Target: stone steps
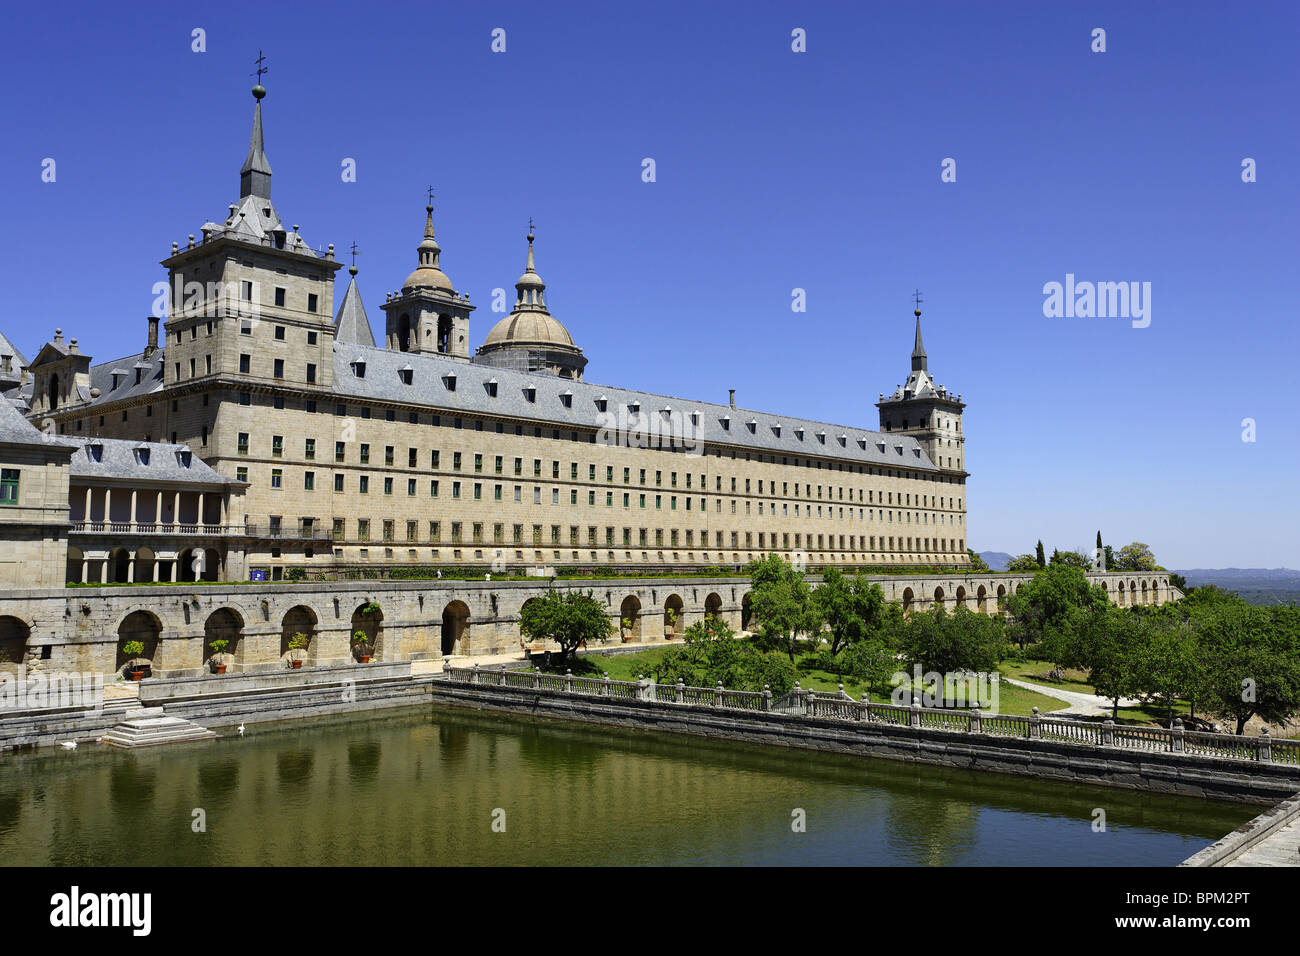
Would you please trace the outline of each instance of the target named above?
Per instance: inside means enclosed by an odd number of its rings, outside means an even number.
[[[220,735],[191,721],[172,716],[132,716],[116,726],[101,738],[101,743],[124,748],[134,748],[215,738]]]

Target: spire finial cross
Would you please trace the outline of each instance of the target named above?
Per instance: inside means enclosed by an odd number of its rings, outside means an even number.
[[[534,234],[535,230],[534,229],[534,224],[533,219],[531,216],[529,219],[529,232],[530,238]]]
[[[912,296],[914,300],[915,306],[919,311],[920,306],[923,301],[922,296],[919,290],[915,290]]]
[[[434,194],[434,188],[430,185],[427,189],[428,204],[431,206],[433,204]]]
[[[257,64],[257,69],[254,74],[257,76],[258,84],[260,85],[262,75],[270,70],[264,66],[265,58],[261,49],[259,47],[259,54],[255,61]]]
[[[355,240],[354,240],[351,245],[352,265],[355,266],[356,262],[356,257],[360,251],[357,247]]]

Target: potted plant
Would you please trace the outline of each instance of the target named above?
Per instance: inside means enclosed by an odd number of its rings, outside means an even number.
[[[621,638],[624,643],[631,641],[631,633],[635,623],[633,617],[625,617],[621,619],[622,631]]]
[[[668,607],[665,611],[665,616],[667,627],[667,637],[671,638],[675,637],[675,625],[678,615],[677,609],[673,607]]]
[[[289,663],[291,668],[296,669],[301,669],[303,661],[301,653],[309,644],[309,637],[300,631],[290,637],[288,644],[290,655]]]
[[[227,669],[227,665],[224,660],[224,652],[229,645],[229,641],[225,639],[215,639],[209,642],[209,647],[212,652],[210,659],[210,663],[215,674],[225,674]]]
[[[371,639],[364,630],[358,629],[353,633],[353,641],[358,661],[363,664],[369,663],[371,659]]]
[[[143,655],[144,647],[143,642],[134,640],[123,643],[122,651],[130,658],[127,664],[127,675],[130,680],[139,681],[144,677],[149,666],[139,659]]]

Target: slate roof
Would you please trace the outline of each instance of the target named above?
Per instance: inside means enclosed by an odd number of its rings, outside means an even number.
[[[164,349],[159,349],[146,359],[143,352],[91,366],[89,370],[90,389],[98,388],[100,392],[98,399],[91,399],[88,389],[83,397],[88,402],[94,404],[143,396],[162,390],[163,383]],[[136,371],[138,367],[141,373],[140,382],[136,384]],[[115,371],[119,373],[115,388],[113,375]]]
[[[161,482],[179,482],[210,485],[243,484],[233,479],[222,476],[207,465],[185,445],[89,437],[77,437],[68,439],[77,449],[72,458],[71,471],[73,476]],[[138,449],[148,449],[148,464],[142,463],[137,453]],[[93,445],[100,448],[98,461],[92,453]]]
[[[593,428],[601,425],[596,399],[605,398],[607,411],[617,414],[620,406],[639,406],[639,414],[660,415],[667,407],[689,425],[691,412],[700,413],[693,435],[708,443],[720,443],[772,454],[829,458],[875,467],[903,467],[926,471],[938,471],[916,439],[896,433],[876,431],[565,379],[546,373],[529,373],[462,362],[440,355],[424,355],[338,343],[334,353],[335,364],[333,389],[337,395],[427,406],[470,414],[510,416],[552,426]],[[353,363],[360,359],[365,365],[364,377],[356,376]],[[410,386],[403,382],[402,368],[411,366]],[[455,375],[455,391],[448,389],[445,377]],[[496,396],[489,394],[488,382],[496,382]],[[529,402],[524,389],[531,388],[535,399]],[[572,397],[567,407],[562,399],[565,392]]]
[[[16,376],[21,369],[28,366],[28,361],[19,349],[0,331],[0,355],[8,355],[12,356],[12,361],[13,371]]]
[[[75,443],[65,438],[56,436],[47,436],[27,420],[19,409],[10,401],[0,401],[0,443],[11,444],[74,447]]]
[[[375,340],[360,295],[355,276],[353,273],[335,319],[335,343],[375,347]]]

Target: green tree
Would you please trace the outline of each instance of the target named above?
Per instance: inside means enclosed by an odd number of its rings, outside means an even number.
[[[561,651],[559,663],[563,663],[579,645],[606,641],[614,628],[603,604],[594,598],[592,592],[550,590],[541,598],[526,603],[521,612],[520,633],[531,641],[553,641],[559,644]]]
[[[1083,569],[1057,563],[1049,567],[1021,586],[1008,600],[1008,609],[1015,618],[1013,632],[1022,647],[1027,642],[1039,641],[1049,634],[1054,640],[1050,646],[1054,653],[1068,659],[1074,656],[1074,651],[1064,651],[1064,643],[1078,636],[1081,628],[1088,623],[1087,614],[1079,615],[1080,610],[1104,609],[1110,603],[1102,587],[1090,583]]]
[[[809,636],[815,645],[821,625],[820,615],[812,599],[811,590],[803,574],[774,554],[752,561],[748,567],[751,583],[751,606],[754,617],[763,624],[764,639],[788,654],[791,664],[795,660],[799,637],[803,635]]]
[[[975,572],[987,572],[991,571],[988,565],[979,554],[968,548],[968,554],[970,562],[970,569]]]
[[[1047,563],[1045,557],[1045,553],[1043,544],[1041,539],[1037,542],[1036,551],[1036,562],[1039,568],[1045,567]]]
[[[1254,607],[1242,602],[1212,598],[1194,606],[1188,622],[1196,631],[1201,667],[1197,698],[1207,710],[1234,720],[1239,736],[1252,716],[1258,716],[1274,724],[1290,721],[1300,710],[1300,609],[1293,607]]]
[[[1143,615],[1137,617],[1144,622],[1137,632],[1138,642],[1129,649],[1132,654],[1132,684],[1139,695],[1166,708],[1172,720],[1176,698],[1194,695],[1203,682],[1202,659],[1197,649],[1194,629],[1186,622],[1163,616]]]
[[[1028,554],[1023,554],[1014,558],[1008,563],[1007,572],[1026,573],[1036,572],[1040,567],[1035,557]]]
[[[1114,570],[1127,571],[1153,571],[1158,569],[1154,555],[1149,546],[1141,542],[1133,542],[1122,547],[1115,559]]]
[[[975,613],[961,606],[949,615],[939,605],[927,611],[913,614],[902,631],[900,646],[904,658],[909,665],[919,665],[923,671],[932,671],[944,674],[967,670],[978,671],[991,671],[995,669],[1004,649],[1002,619]]]
[[[792,689],[795,679],[795,670],[790,663],[778,655],[762,652],[752,645],[736,637],[728,624],[720,619],[706,619],[688,627],[684,634],[684,645],[670,649],[650,670],[650,675],[660,682],[675,682],[679,680],[690,686],[714,686],[720,682],[726,688],[760,691],[767,685],[778,696]]]
[[[1051,564],[1062,564],[1071,567],[1081,568],[1086,570],[1091,568],[1092,564],[1092,560],[1087,556],[1078,551],[1067,551],[1063,552],[1054,550],[1051,560]]]
[[[829,567],[824,571],[822,583],[812,592],[813,605],[823,623],[829,628],[831,655],[837,654],[847,645],[863,640],[868,634],[878,630],[886,601],[879,585],[866,581],[860,573],[850,578],[838,567]]]

